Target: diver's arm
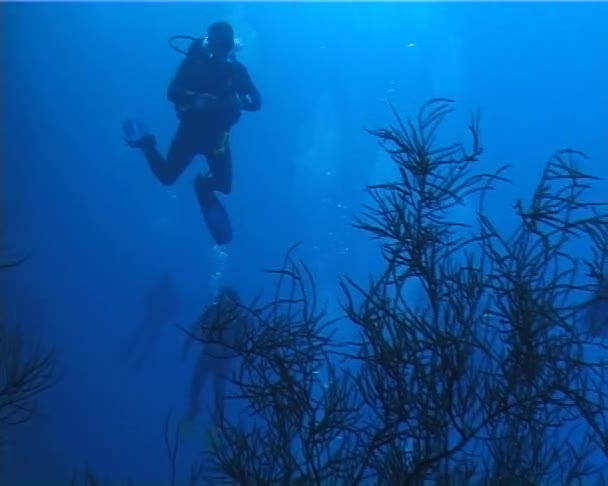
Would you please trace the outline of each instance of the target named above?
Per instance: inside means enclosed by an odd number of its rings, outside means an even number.
[[[193,63],[197,57],[202,55],[203,51],[203,47],[202,40],[198,39],[193,41],[190,45],[187,52],[185,60],[181,62],[169,86],[167,94],[168,100],[177,106],[180,105],[190,104],[197,95],[194,91],[187,89],[188,79],[192,77],[194,68]]]
[[[189,103],[192,99],[195,93],[186,89],[185,84],[186,73],[188,69],[188,61],[184,60],[180,65],[169,86],[167,94],[167,97],[170,102],[176,105],[181,105]]]
[[[244,65],[240,65],[240,70],[237,85],[237,92],[242,104],[241,108],[246,111],[252,111],[252,112],[260,110],[261,106],[261,96]]]

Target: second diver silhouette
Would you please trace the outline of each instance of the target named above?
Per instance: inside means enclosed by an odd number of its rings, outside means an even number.
[[[143,302],[143,316],[139,325],[130,336],[120,351],[119,356],[124,361],[134,360],[136,367],[140,368],[147,359],[161,331],[162,327],[176,320],[179,304],[177,294],[172,280],[169,274],[164,274],[158,281],[145,292]]]
[[[221,406],[224,400],[226,384],[230,382],[230,376],[238,354],[232,348],[237,343],[245,325],[245,317],[239,306],[239,297],[236,291],[230,287],[224,287],[212,304],[204,308],[201,314],[187,334],[181,357],[185,359],[192,344],[197,340],[201,346],[193,372],[186,415],[182,421],[181,427],[184,432],[191,430],[197,417],[202,410],[201,395],[209,378],[212,382],[215,406]],[[207,412],[212,407],[207,406]]]

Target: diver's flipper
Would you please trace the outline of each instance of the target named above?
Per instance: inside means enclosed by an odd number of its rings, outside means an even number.
[[[133,148],[145,148],[149,146],[154,146],[155,142],[154,136],[149,133],[144,123],[140,120],[136,118],[129,118],[123,125],[123,133],[126,143]]]
[[[218,245],[223,245],[229,243],[232,239],[232,228],[230,219],[227,212],[219,199],[214,195],[213,191],[206,187],[206,181],[202,176],[197,176],[195,183],[195,187],[205,222],[213,238]]]

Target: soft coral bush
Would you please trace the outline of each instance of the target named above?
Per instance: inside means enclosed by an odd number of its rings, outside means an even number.
[[[404,120],[394,111],[396,126],[369,132],[379,140],[398,168],[398,179],[367,189],[372,198],[355,225],[378,240],[385,265],[365,286],[346,277],[340,280],[344,318],[334,321],[317,301],[315,281],[305,264],[289,253],[277,276],[276,290],[263,302],[261,297],[227,318],[243,320],[242,335],[229,346],[241,359],[233,378],[234,391],[214,413],[203,460],[195,466],[188,484],[505,484],[582,484],[603,477],[608,461],[608,364],[602,356],[606,349],[594,317],[605,291],[604,276],[608,242],[607,207],[588,199],[588,190],[597,180],[580,169],[582,154],[569,150],[557,152],[547,163],[529,202],[517,201],[513,207],[517,223],[510,231],[497,228],[496,217],[486,210],[485,200],[498,184],[507,182],[506,167],[484,172],[477,117],[470,123],[471,149],[459,143],[443,146],[437,144],[438,129],[453,108],[450,100],[432,100],[423,106],[415,120]],[[170,440],[169,420],[166,427],[167,449],[172,467],[171,484],[177,484],[175,467],[179,432]],[[474,222],[464,223],[451,210],[466,202],[476,205]],[[335,338],[336,325],[354,337],[348,342]],[[203,326],[219,325],[206,320]]]
[[[470,124],[472,143],[469,151],[461,144],[437,145],[437,130],[452,109],[450,100],[433,100],[424,105],[415,120],[402,120],[395,110],[396,126],[372,132],[398,167],[398,180],[368,188],[373,200],[356,224],[379,241],[385,266],[365,287],[345,277],[341,282],[347,319],[340,326],[349,326],[360,337],[343,349],[329,338],[325,315],[314,311],[314,280],[307,276],[305,265],[290,260],[280,273],[281,284],[270,304],[248,308],[250,327],[238,350],[243,359],[235,380],[238,399],[251,421],[231,422],[218,410],[211,448],[207,451],[210,467],[208,478],[241,484],[361,484],[366,482],[420,484],[426,481],[443,484],[481,483],[502,484],[572,483],[604,472],[608,447],[608,365],[602,357],[606,345],[589,335],[587,317],[601,280],[602,263],[608,244],[605,206],[587,199],[587,190],[596,179],[580,170],[581,153],[569,150],[559,151],[547,164],[528,205],[519,200],[514,207],[518,222],[512,232],[499,230],[483,203],[496,185],[506,182],[505,167],[484,174],[477,117]],[[473,225],[455,219],[451,210],[466,201],[478,205]],[[415,298],[406,288],[419,288]]]
[[[39,396],[55,383],[56,354],[54,350],[45,348],[27,337],[19,327],[8,323],[4,316],[0,316],[0,429],[18,425],[28,421],[36,414]],[[18,260],[0,263],[0,269],[7,269],[15,267],[24,262],[26,257]]]

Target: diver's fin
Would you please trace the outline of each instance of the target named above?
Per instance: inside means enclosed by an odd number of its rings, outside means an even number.
[[[123,133],[126,143],[133,148],[142,148],[153,147],[156,142],[154,136],[149,133],[144,123],[137,118],[129,118],[123,125]]]
[[[207,180],[199,175],[195,181],[195,188],[203,215],[204,220],[216,244],[220,245],[224,245],[228,243],[232,240],[232,228],[230,219],[227,212],[219,199],[215,195],[212,190],[208,188]]]

